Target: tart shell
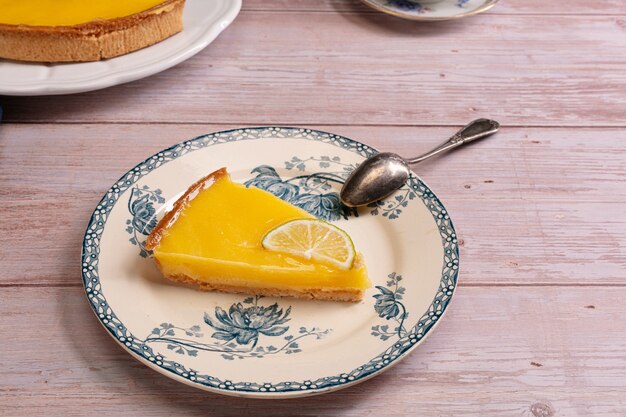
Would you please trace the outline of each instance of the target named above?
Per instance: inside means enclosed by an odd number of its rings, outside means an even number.
[[[95,20],[87,23],[70,26],[37,26],[0,24],[0,58],[36,62],[75,62],[96,61],[123,55],[154,44],[181,31],[183,27],[182,18],[185,0],[166,0],[158,5],[144,11],[127,16],[108,20]]]

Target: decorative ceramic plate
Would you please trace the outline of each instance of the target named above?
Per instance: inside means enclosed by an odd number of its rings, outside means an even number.
[[[155,154],[126,173],[107,192],[94,211],[85,234],[82,255],[82,276],[88,300],[105,329],[135,358],[171,378],[199,388],[224,394],[252,397],[295,397],[337,390],[368,379],[399,361],[424,340],[441,318],[456,288],[458,261],[457,238],[448,213],[433,192],[416,175],[387,200],[356,210],[342,206],[337,193],[349,173],[367,157],[378,152],[366,145],[337,135],[308,129],[265,127],[218,132],[189,140]],[[225,165],[234,181],[264,189],[346,230],[364,256],[372,284],[361,303],[328,302],[201,292],[170,282],[161,276],[144,245],[148,233],[179,196],[197,179]]]
[[[366,4],[380,11],[399,17],[412,20],[432,21],[447,20],[470,16],[483,12],[491,8],[496,4],[498,0],[425,0],[421,1],[405,0],[361,0]]]
[[[184,11],[184,30],[168,39],[146,48],[119,57],[95,62],[48,64],[0,60],[0,95],[45,95],[77,93],[101,89],[147,77],[167,69],[195,55],[208,45],[232,22],[239,12],[242,0],[187,0]]]

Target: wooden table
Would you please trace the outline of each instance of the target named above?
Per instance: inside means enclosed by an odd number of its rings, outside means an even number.
[[[506,0],[484,15],[448,23],[420,24],[398,20],[367,9],[355,0],[246,0],[240,16],[215,43],[189,61],[148,79],[96,92],[60,97],[0,98],[6,117],[0,129],[0,415],[93,415],[314,416],[626,416],[626,9],[622,0],[568,1]],[[207,393],[170,381],[131,358],[99,326],[88,305],[81,285],[79,258],[83,230],[99,197],[118,177],[137,162],[168,145],[207,132],[247,125],[296,125],[328,130],[409,156],[425,151],[470,119],[482,116],[494,117],[504,125],[499,136],[419,167],[419,172],[449,208],[460,235],[462,267],[459,288],[449,314],[425,344],[390,371],[358,386],[320,397],[280,401],[241,400]]]

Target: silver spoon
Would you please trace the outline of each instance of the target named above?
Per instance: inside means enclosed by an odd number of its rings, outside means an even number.
[[[346,206],[353,207],[364,205],[383,199],[405,184],[410,174],[409,164],[418,163],[447,151],[457,148],[469,142],[489,136],[497,132],[500,126],[497,121],[486,119],[477,119],[468,124],[446,141],[431,151],[411,159],[405,159],[395,153],[379,153],[365,160],[358,168],[353,171],[344,184],[340,193],[341,200]]]

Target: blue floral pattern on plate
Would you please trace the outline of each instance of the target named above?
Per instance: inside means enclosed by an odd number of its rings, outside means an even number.
[[[399,10],[408,11],[415,13],[425,13],[431,10],[420,3],[415,1],[407,0],[389,0],[386,2],[386,6],[399,9]]]
[[[257,176],[245,182],[246,187],[256,187],[269,192],[325,221],[333,221],[342,218],[347,219],[349,215],[356,214],[356,210],[347,207],[342,204],[338,192],[328,191],[332,188],[329,183],[333,182],[342,184],[345,179],[335,174],[326,172],[307,175],[302,175],[283,180],[273,167],[264,165],[254,168],[251,172]]]
[[[302,351],[300,344],[304,338],[313,338],[318,340],[330,333],[332,329],[325,329],[300,327],[296,334],[290,333],[286,334],[291,327],[286,323],[290,321],[291,305],[285,310],[276,303],[269,306],[258,305],[262,296],[246,297],[242,302],[234,303],[227,311],[217,306],[213,317],[208,313],[204,313],[204,322],[212,332],[211,337],[219,341],[215,343],[205,343],[190,338],[203,338],[204,333],[200,325],[194,325],[188,328],[182,328],[169,323],[164,323],[153,329],[151,334],[143,340],[143,344],[165,343],[168,349],[180,355],[198,356],[198,352],[209,352],[220,353],[223,358],[228,360],[249,358],[251,357],[262,358],[269,355],[284,354],[294,354]],[[279,344],[258,344],[264,336],[275,338],[281,336]],[[186,336],[181,338],[182,332]]]
[[[251,171],[257,176],[245,182],[246,187],[254,186],[270,192],[280,198],[305,210],[319,218],[326,221],[334,221],[342,218],[347,219],[351,216],[359,216],[356,209],[347,207],[342,204],[338,192],[330,190],[340,188],[357,165],[342,162],[339,156],[326,156],[303,158],[295,156],[285,163],[286,170],[304,172],[308,170],[316,171],[318,167],[323,171],[299,175],[284,179],[278,174],[275,168],[265,165],[257,167]],[[404,186],[394,194],[393,198],[373,203],[369,205],[371,215],[381,215],[391,220],[397,219],[410,201],[416,197],[416,193],[409,187]],[[311,163],[317,166],[311,169]]]
[[[382,340],[386,340],[394,336],[401,338],[407,334],[407,330],[404,326],[404,322],[408,317],[409,314],[401,301],[405,292],[405,288],[399,284],[403,277],[395,273],[388,275],[387,287],[380,286],[376,286],[379,292],[373,296],[376,300],[374,308],[379,317],[386,319],[387,321],[392,320],[396,322],[397,326],[390,331],[388,325],[378,325],[372,326],[372,335],[378,337]]]
[[[443,250],[443,266],[438,289],[428,309],[409,327],[398,322],[405,318],[399,303],[403,303],[401,285],[396,286],[400,279],[390,276],[386,286],[379,286],[374,309],[378,317],[398,324],[393,341],[385,349],[365,363],[349,371],[308,380],[291,380],[276,382],[244,381],[232,381],[205,374],[182,364],[153,348],[156,343],[147,340],[151,337],[172,336],[171,332],[184,332],[185,336],[194,338],[203,331],[194,326],[179,328],[166,323],[146,338],[137,338],[116,315],[103,293],[98,267],[100,259],[100,243],[109,215],[118,201],[127,191],[135,188],[142,177],[164,165],[189,153],[220,144],[269,138],[276,140],[307,140],[331,145],[357,154],[365,158],[376,154],[375,150],[358,142],[337,135],[306,129],[269,127],[241,129],[214,133],[183,142],[156,154],[129,171],[108,190],[94,210],[85,233],[82,252],[82,276],[86,294],[93,310],[101,322],[114,338],[135,356],[165,373],[172,374],[200,387],[217,391],[226,391],[244,395],[279,394],[317,392],[339,388],[376,374],[404,356],[424,338],[438,321],[447,307],[456,286],[458,270],[458,246],[456,234],[448,214],[439,200],[426,185],[411,174],[406,186],[431,214],[438,228]],[[268,316],[273,323],[268,329],[269,333],[282,331],[281,327],[287,325],[285,308],[280,314],[277,306],[275,310],[258,310],[255,316]],[[226,330],[220,330],[204,321],[214,332],[241,333],[247,327],[230,326],[228,320],[220,321],[216,315],[210,319],[212,324]],[[235,307],[228,319],[234,324],[234,318],[250,307],[242,305]],[[273,336],[262,334],[259,330],[257,346],[261,344],[261,339],[283,337],[287,334]],[[130,224],[145,232],[149,221],[135,222]],[[147,213],[151,210],[145,206],[141,211],[135,206],[134,213]],[[169,350],[177,353],[179,347],[173,344]],[[250,338],[250,344],[256,333],[251,336],[245,335],[240,341]],[[390,331],[379,326],[379,335]],[[236,343],[237,335],[229,343]]]
[[[436,2],[429,1],[407,0],[361,0],[365,3],[377,10],[407,19],[418,20],[444,20],[473,15],[487,10],[494,6],[498,0],[440,0]]]
[[[147,257],[150,253],[145,247],[145,239],[157,225],[156,212],[155,204],[163,204],[165,200],[160,189],[151,190],[149,186],[145,185],[141,187],[134,187],[130,195],[128,202],[128,210],[131,216],[126,222],[127,226],[126,231],[133,236],[129,240],[132,244],[140,247],[140,256]]]

